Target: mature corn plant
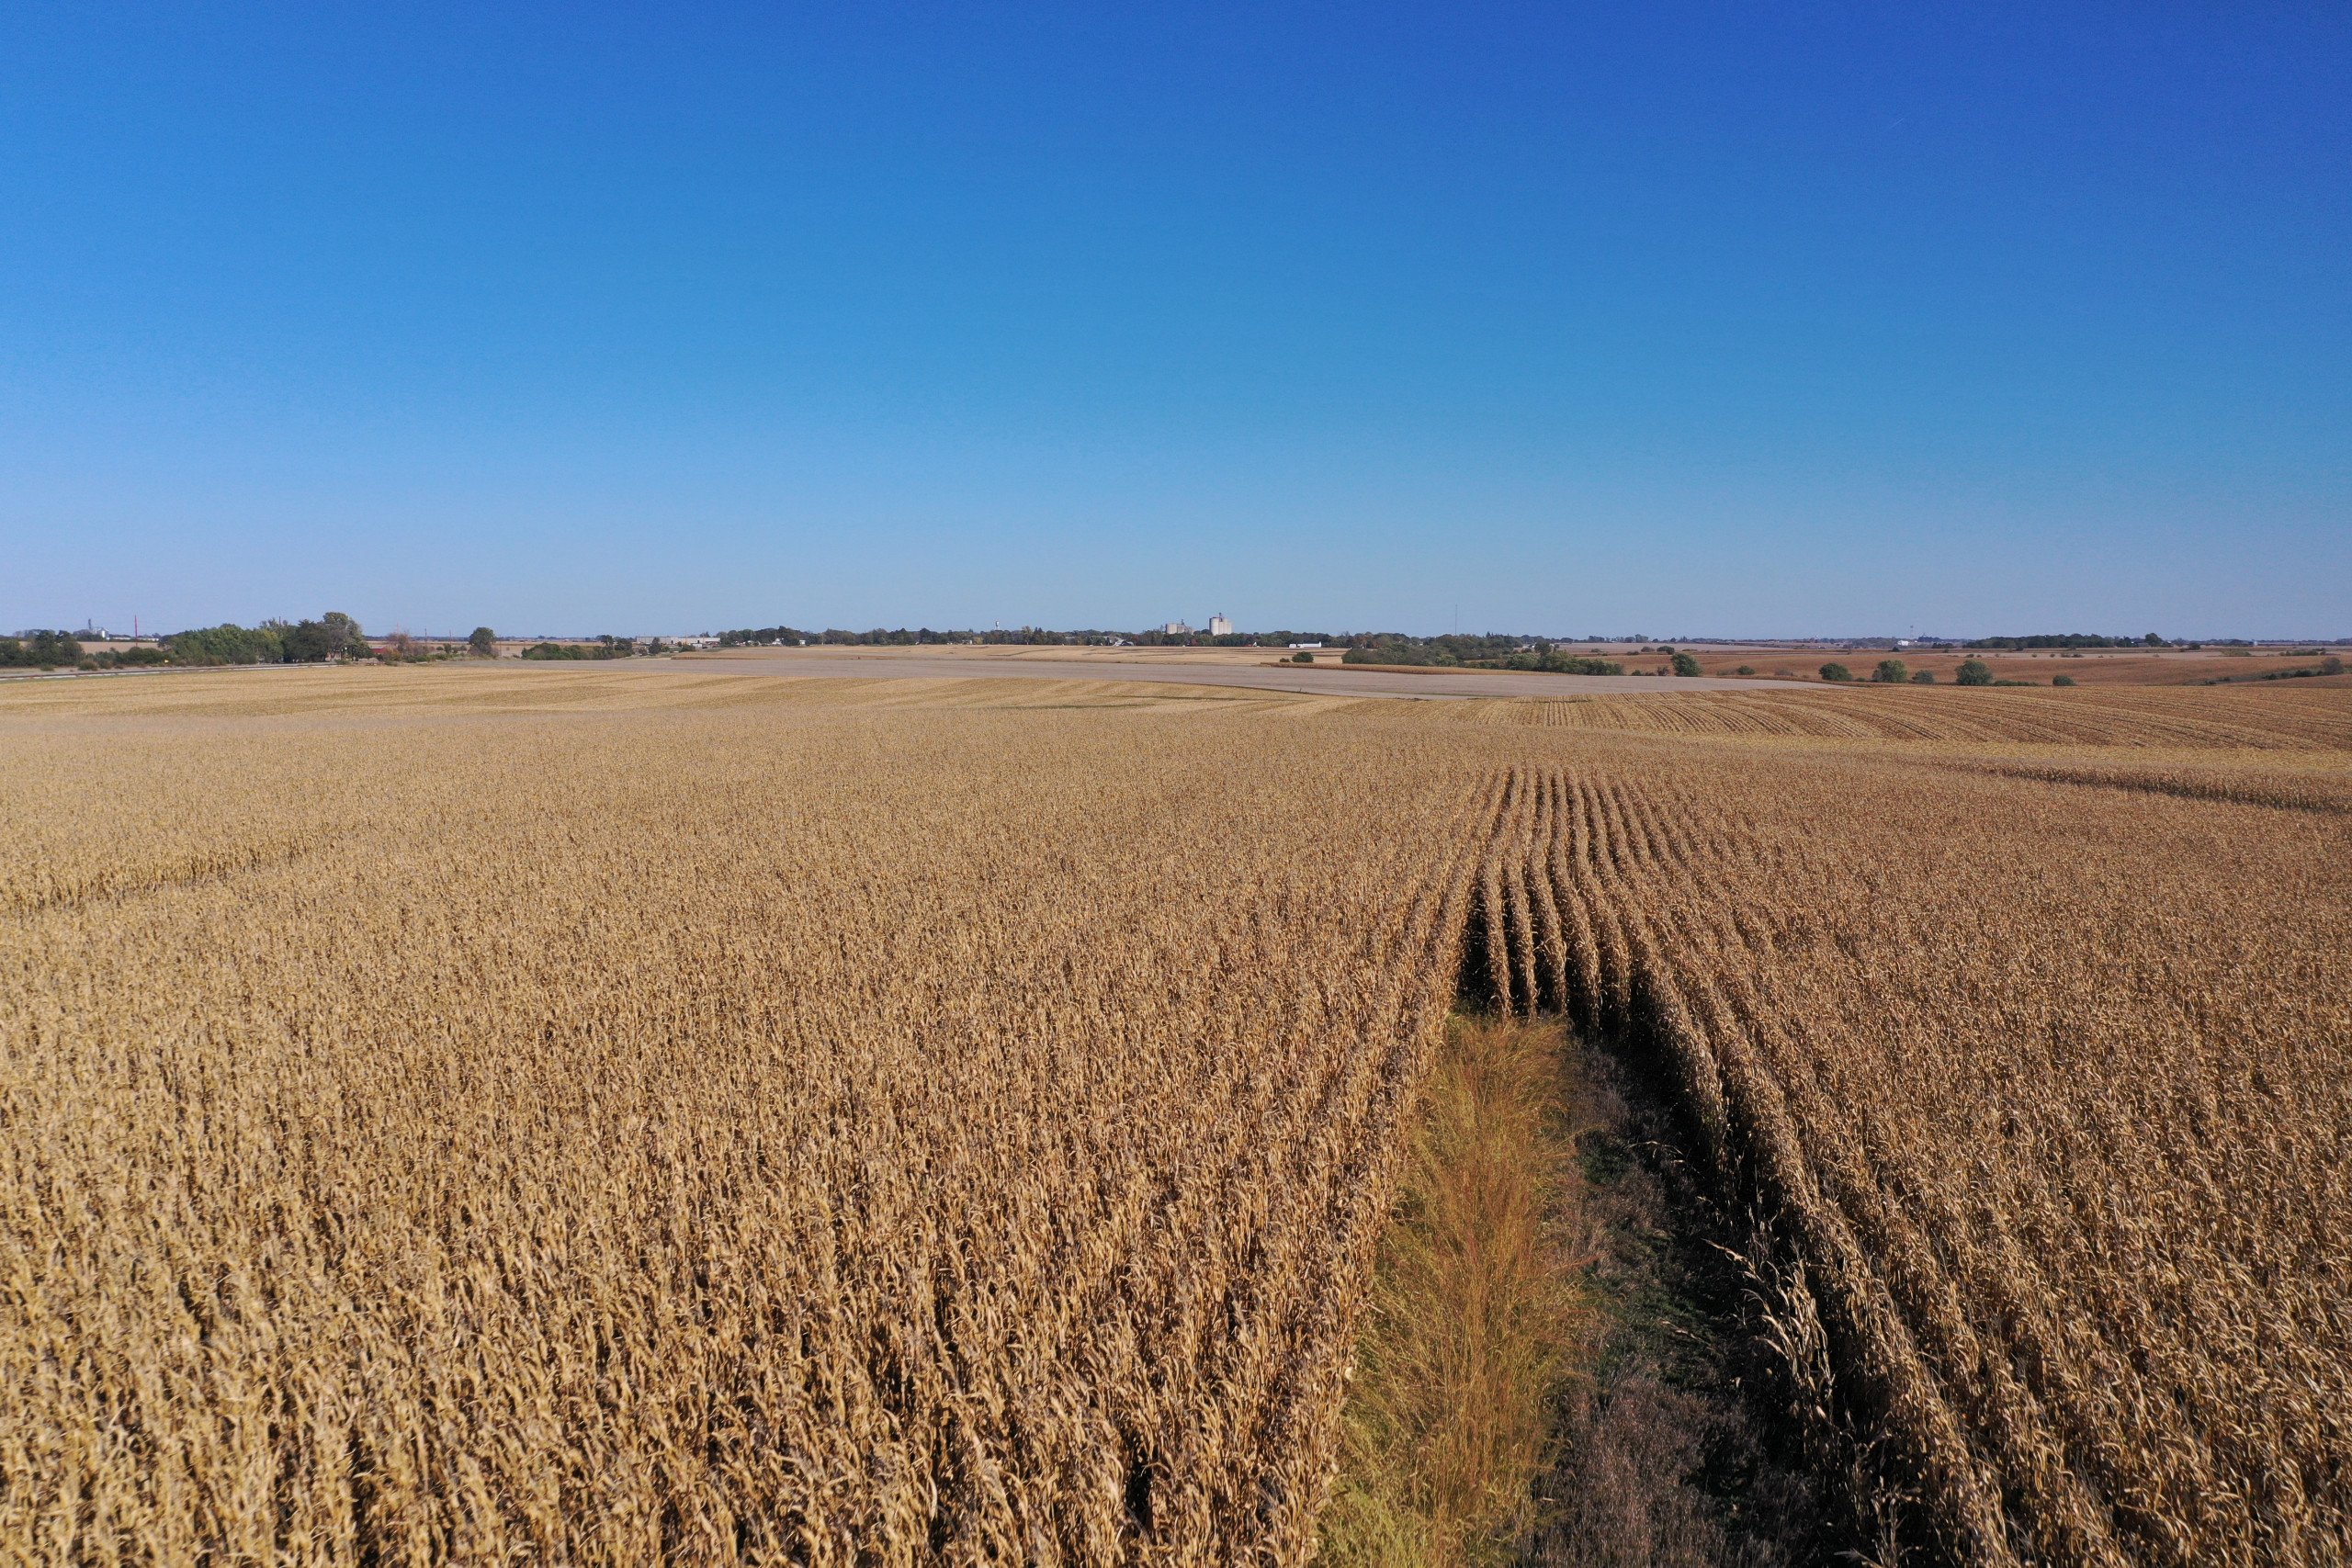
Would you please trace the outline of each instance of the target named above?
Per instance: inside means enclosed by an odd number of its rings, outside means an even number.
[[[678,671],[441,671],[168,677],[0,693],[0,1555],[19,1562],[1299,1562],[1313,1550],[1349,1364],[1421,1078],[1466,961],[1475,991],[1618,1038],[1672,1086],[1726,1187],[1759,1205],[1821,1323],[1837,1383],[1943,1548],[1977,1562],[2328,1562],[2347,1551],[2352,1272],[2352,819],[2342,810],[2349,703],[2330,692],[1664,694],[1558,724],[1579,705],[1388,704],[1063,682],[806,682]]]
[[[1309,1541],[1335,1439],[1334,1417],[1408,1091],[1447,1006],[1479,799],[1428,790],[1392,803],[1346,735],[1190,716],[815,710],[644,715],[107,736],[118,794],[78,816],[52,787],[86,735],[11,747],[9,913],[0,953],[0,1228],[11,1260],[0,1305],[0,1557],[51,1561],[1295,1561]]]
[[[1487,987],[1508,1004],[1556,1007],[1654,1056],[1724,1174],[1773,1209],[1812,1290],[1833,1310],[1848,1393],[1883,1428],[1903,1483],[1921,1490],[1940,1544],[1977,1562],[2332,1563],[2352,1548],[2352,1163],[2342,1139],[2352,1107],[2352,829],[2334,802],[2258,807],[2096,778],[2101,789],[1819,752],[1736,759],[1649,744],[1517,766],[1477,904]]]

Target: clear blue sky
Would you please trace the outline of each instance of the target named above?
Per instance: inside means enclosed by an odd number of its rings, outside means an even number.
[[[0,624],[180,625],[347,609],[371,629],[664,632],[746,624],[1129,626],[1224,610],[1242,626],[1752,634],[2098,630],[2293,636],[2352,632],[2352,9],[2339,4],[993,6],[112,6],[17,3],[0,14]]]

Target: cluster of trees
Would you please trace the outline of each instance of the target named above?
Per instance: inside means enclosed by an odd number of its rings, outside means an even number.
[[[1451,650],[1419,639],[1394,641],[1351,641],[1342,655],[1342,663],[1437,667],[1457,667],[1464,661]]]
[[[1993,637],[1970,640],[1962,646],[1972,649],[2018,651],[2032,649],[2145,647],[2159,648],[2168,646],[2165,638],[2154,631],[2140,637],[2101,636],[2086,634],[2042,634],[2017,637]]]
[[[1622,674],[1623,667],[1610,660],[1575,652],[1573,644],[1546,639],[1492,634],[1447,634],[1426,638],[1394,633],[1369,633],[1340,639],[1347,649],[1341,662],[1445,667],[1463,666],[1584,674]],[[1655,651],[1671,654],[1675,650],[1668,644]],[[1690,670],[1678,673],[1698,674],[1695,662]]]
[[[1012,629],[874,628],[863,631],[836,628],[814,630],[775,626],[729,630],[717,634],[719,647],[764,646],[952,646],[963,645],[1063,646],[1100,645],[1115,638],[1141,643],[1166,644],[1195,641],[1247,644],[1252,639],[1243,637],[1211,638],[1170,637],[1162,631],[1132,634],[1093,629],[1060,631],[1027,626]]]
[[[1251,646],[1280,649],[1294,643],[1322,643],[1328,647],[1340,645],[1348,640],[1325,631],[1281,629],[1248,634],[1235,634],[1214,637],[1200,634],[1191,637],[1170,637],[1162,631],[1138,635],[1133,639],[1143,645],[1193,644],[1207,646]]]
[[[172,664],[195,666],[322,662],[336,659],[374,657],[376,652],[353,617],[332,610],[320,618],[291,623],[272,619],[250,629],[232,622],[179,632],[163,639],[163,646]]]
[[[1340,635],[1316,630],[1280,629],[1212,636],[1204,632],[1168,633],[1163,626],[1132,632],[1098,629],[1057,630],[1027,626],[1008,630],[876,628],[860,632],[833,627],[820,631],[780,625],[723,631],[716,638],[721,647],[770,646],[938,646],[973,644],[1098,646],[1116,639],[1142,647],[1250,647],[1283,649],[1295,643],[1317,643],[1345,649],[1345,661],[1429,666],[1470,666],[1552,669],[1551,665],[1512,665],[1507,661],[1523,657],[1550,658],[1569,644],[1504,634],[1448,634],[1425,637],[1390,631]],[[1671,645],[1661,645],[1655,651],[1672,654]]]
[[[1879,661],[1871,678],[1873,683],[1897,684],[1902,683],[1932,684],[1935,681],[1934,671],[1924,669],[1912,672],[1903,660],[1891,658]]]
[[[195,666],[326,662],[340,660],[375,659],[389,662],[448,658],[451,651],[399,631],[372,643],[353,616],[331,610],[316,620],[270,620],[250,629],[232,622],[177,633],[163,639],[161,651],[147,661]],[[468,639],[465,651],[469,657],[491,658],[496,655],[496,633],[487,626],[476,627]],[[139,662],[132,656],[143,650],[130,649],[117,656],[118,662]]]
[[[561,644],[543,640],[526,649],[520,657],[535,660],[596,660],[631,657],[640,650],[636,639],[604,634],[592,643]],[[651,640],[644,651],[659,653],[666,650],[666,645],[659,638]]]
[[[1510,670],[1582,675],[1620,675],[1623,673],[1623,664],[1610,660],[1567,652],[1559,646],[1541,649],[1512,653],[1501,660],[1501,667]],[[1679,664],[1690,657],[1686,654],[1677,654],[1677,673],[1683,673]],[[1692,660],[1689,673],[1697,674],[1696,662]]]
[[[40,629],[0,638],[0,668],[74,668],[91,670],[152,665],[189,667],[311,663],[369,658],[386,662],[497,656],[497,634],[489,626],[476,626],[460,650],[447,643],[430,644],[400,630],[371,642],[353,616],[330,611],[319,618],[289,622],[274,618],[251,628],[232,622],[193,628],[162,637],[157,645],[89,650],[71,633]],[[605,660],[670,651],[663,638],[640,640],[607,634],[588,644],[541,642],[525,650],[522,657],[536,660]],[[803,636],[786,627],[728,635],[734,642],[770,641]],[[859,634],[823,634],[831,640],[854,640]],[[947,640],[947,634],[924,634],[931,640]],[[864,634],[866,640],[877,640],[890,634]]]
[[[1116,640],[1146,647],[1249,647],[1284,648],[1295,642],[1320,642],[1338,647],[1347,640],[1324,632],[1280,630],[1212,636],[1202,632],[1169,634],[1163,626],[1132,632],[1093,628],[1057,630],[1030,626],[1009,629],[876,628],[861,631],[834,628],[814,630],[781,626],[720,631],[717,639],[720,647],[773,646],[954,646],[957,645],[1100,646]]]
[[[1904,660],[1891,658],[1879,661],[1870,678],[1871,683],[1901,683],[1933,684],[1936,675],[1929,670],[1910,671]],[[1971,659],[1961,662],[1954,673],[1955,683],[1964,686],[1983,686],[1996,683],[1990,666],[1981,660]],[[1829,661],[1819,668],[1821,680],[1834,683],[1853,682],[1858,678],[1846,664]]]
[[[28,631],[17,637],[0,637],[0,667],[55,669],[63,666],[77,666],[84,658],[84,649],[80,642],[68,633],[44,629]]]
[[[860,646],[923,646],[967,643],[977,639],[981,634],[966,631],[935,631],[930,628],[885,630],[880,628],[857,633],[837,628],[816,632],[782,625],[764,627],[732,629],[718,634],[719,647],[760,646],[826,643]],[[1048,640],[1063,641],[1063,634],[1050,634]],[[1007,640],[1027,640],[1020,637]]]
[[[87,651],[78,640],[64,632],[40,631],[0,640],[0,665],[100,669],[166,664],[184,667],[307,663],[372,658],[390,661],[448,657],[447,651],[399,632],[372,644],[353,616],[331,610],[318,618],[289,622],[274,618],[251,628],[232,622],[188,629],[162,637],[157,645]],[[478,657],[495,656],[495,633],[484,626],[470,636],[466,652]]]
[[[0,637],[0,668],[17,668],[98,670],[167,664],[171,659],[162,649],[141,645],[120,649],[102,649],[91,653],[72,633],[51,630],[29,630],[17,637]]]

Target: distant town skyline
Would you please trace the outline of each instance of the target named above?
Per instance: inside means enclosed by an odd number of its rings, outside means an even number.
[[[2184,637],[2344,636],[2352,615],[2352,13],[2343,8],[1409,6],[1203,7],[1166,14],[1067,6],[602,8],[561,17],[498,4],[386,11],[90,10],[35,2],[0,26],[0,626],[141,621],[153,629],[345,609],[367,625],[665,631],[797,619],[843,626],[1151,626],[1219,608],[1238,626],[1796,636],[2159,631]]]

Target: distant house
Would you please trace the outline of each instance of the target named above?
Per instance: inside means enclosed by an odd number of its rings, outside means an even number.
[[[1326,646],[1322,641],[1295,641],[1287,645],[1290,649],[1296,650],[1320,650]]]
[[[1215,637],[1221,637],[1232,635],[1232,623],[1222,614],[1216,614],[1209,618],[1207,628],[1208,635]]]

